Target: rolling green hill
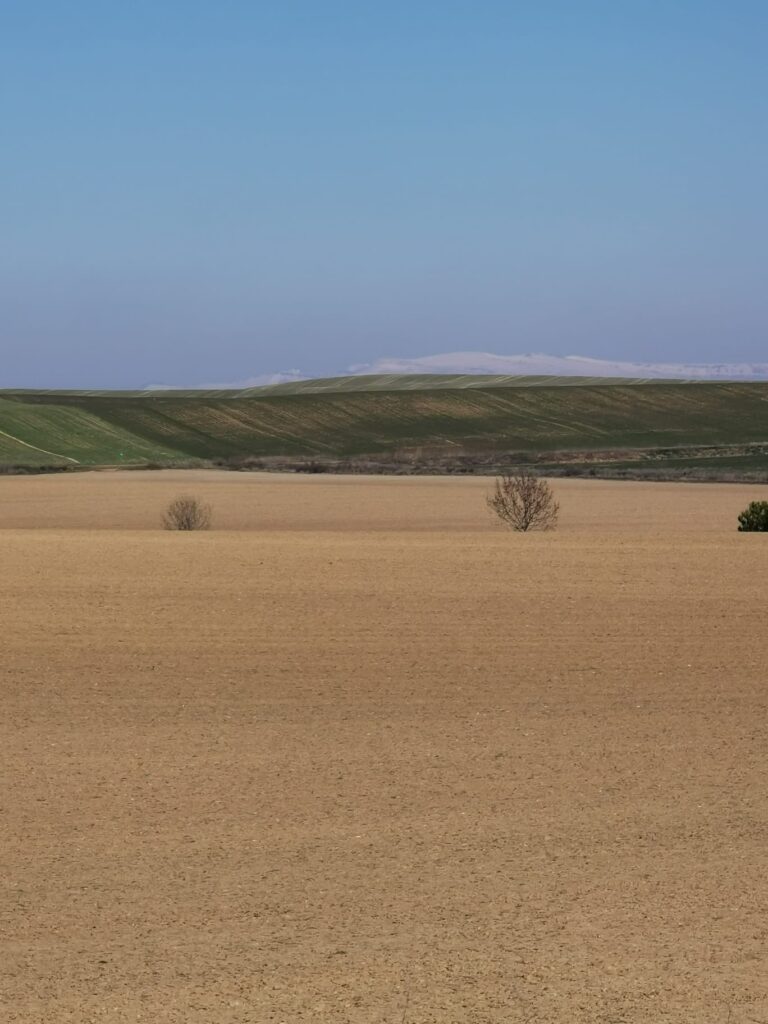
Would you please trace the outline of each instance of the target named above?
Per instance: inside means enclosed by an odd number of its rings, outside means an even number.
[[[603,386],[620,386],[646,384],[651,382],[644,378],[620,378],[565,376],[543,376],[456,374],[372,374],[294,381],[244,390],[239,394],[248,395],[283,394],[309,394],[333,392],[353,392],[413,390],[480,389],[518,387],[552,387],[596,385]],[[674,383],[691,383],[684,381],[678,381]]]
[[[0,392],[0,463],[47,464],[72,460],[84,466],[261,456],[316,456],[343,457],[414,452],[583,452],[689,446],[747,445],[768,441],[768,383],[705,383],[534,378],[460,378],[424,376],[397,379],[377,377],[300,382],[237,392],[48,392],[12,391]]]

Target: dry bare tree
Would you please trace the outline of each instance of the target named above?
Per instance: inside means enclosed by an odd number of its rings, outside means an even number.
[[[493,493],[487,497],[488,506],[505,524],[515,531],[524,532],[532,530],[550,530],[556,527],[559,511],[559,506],[547,481],[526,470],[521,470],[514,474],[502,474],[496,481]]]
[[[210,528],[212,516],[211,506],[190,495],[180,495],[168,505],[163,518],[163,525],[166,530],[186,531],[199,530],[206,530]]]

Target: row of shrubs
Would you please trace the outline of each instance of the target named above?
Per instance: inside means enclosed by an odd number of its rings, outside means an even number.
[[[547,480],[527,471],[521,471],[515,474],[505,474],[496,479],[493,492],[487,497],[488,508],[507,526],[517,532],[554,529],[558,521],[560,507]],[[183,531],[208,530],[212,523],[212,507],[191,495],[180,495],[166,509],[163,522],[166,529]],[[754,501],[738,517],[738,532],[768,532],[768,501]]]
[[[70,472],[76,471],[76,466],[69,464],[53,464],[39,465],[4,463],[0,463],[0,475],[6,476],[25,475],[37,475]]]

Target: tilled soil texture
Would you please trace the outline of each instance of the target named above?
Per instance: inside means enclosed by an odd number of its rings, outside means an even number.
[[[0,479],[0,525],[41,529],[1,529],[3,653],[0,1018],[13,1024],[317,1022],[360,1024],[741,1024],[768,1019],[768,719],[765,537],[735,533],[736,515],[759,488],[557,482],[563,526],[554,534],[519,536],[495,528],[482,504],[488,481],[357,480],[158,473]],[[192,489],[214,503],[219,527],[206,535],[151,530],[168,495]]]

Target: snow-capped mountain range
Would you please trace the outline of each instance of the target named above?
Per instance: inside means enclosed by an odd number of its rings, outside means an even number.
[[[706,364],[680,363],[640,363],[597,359],[576,355],[561,357],[541,353],[509,355],[470,351],[463,351],[413,358],[384,358],[373,363],[351,366],[349,372],[354,374],[371,373],[439,373],[523,375],[592,376],[644,378],[735,380],[749,380],[768,379],[768,363],[728,363]]]

